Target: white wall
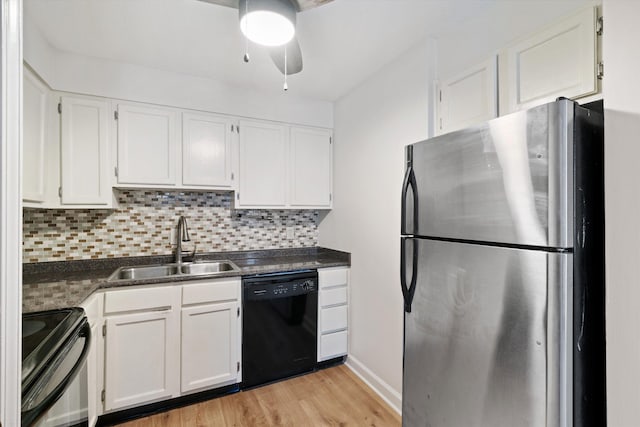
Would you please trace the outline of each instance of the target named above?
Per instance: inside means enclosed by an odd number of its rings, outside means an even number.
[[[432,42],[424,42],[411,49],[367,80],[335,104],[334,189],[334,208],[320,224],[320,245],[352,252],[350,315],[350,339],[349,362],[354,369],[374,385],[394,406],[399,407],[402,379],[403,311],[399,280],[400,192],[404,169],[404,146],[426,138],[428,134],[430,87],[428,83],[432,79],[434,46]]]
[[[333,103],[300,97],[290,92],[276,90],[272,93],[264,93],[228,85],[214,80],[130,64],[122,63],[60,51],[51,46],[27,17],[25,21],[24,38],[24,60],[55,90],[172,106],[268,120],[331,128],[333,127]]]
[[[640,172],[638,165],[640,153],[640,80],[637,75],[640,68],[640,52],[636,46],[640,36],[638,21],[640,14],[640,2],[636,0],[604,0],[603,9],[605,28],[603,39],[605,122],[606,266],[607,358],[608,425],[612,427],[640,426],[640,214]]]

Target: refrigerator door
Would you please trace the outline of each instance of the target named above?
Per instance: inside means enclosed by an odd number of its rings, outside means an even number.
[[[415,292],[411,312],[405,313],[405,336],[402,420],[404,427],[505,427],[572,426],[571,347],[572,338],[571,323],[572,306],[571,299],[572,254],[497,247],[423,239],[407,239],[403,241],[409,254],[415,244],[419,254]],[[411,263],[411,256],[406,256],[406,263]],[[411,271],[410,264],[404,271]]]
[[[404,190],[403,205],[418,200],[417,219],[413,218],[414,210],[407,209],[403,222],[404,234],[544,247],[573,247],[573,145],[574,107],[574,102],[563,100],[499,118],[473,128],[444,135],[412,145],[412,168],[406,167],[414,175],[415,185]],[[415,190],[417,198],[410,195]]]

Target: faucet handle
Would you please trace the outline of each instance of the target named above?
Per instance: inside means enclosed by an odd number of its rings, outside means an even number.
[[[195,257],[197,246],[194,242],[193,249],[193,250],[185,255],[183,256],[186,257],[188,259],[192,260],[190,261],[195,261]]]

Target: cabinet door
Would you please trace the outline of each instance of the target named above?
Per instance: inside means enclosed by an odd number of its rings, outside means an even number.
[[[298,207],[311,207],[330,208],[332,203],[332,147],[331,132],[327,130],[296,127],[292,127],[290,133],[290,149],[289,162],[291,174],[289,179],[290,187],[290,205]]]
[[[110,183],[108,149],[109,104],[106,100],[64,96],[61,99],[61,178],[62,188],[61,203],[70,205],[79,204],[109,205],[112,197]]]
[[[41,203],[45,201],[45,173],[47,113],[49,90],[29,69],[24,67],[23,92],[23,200]]]
[[[451,78],[443,79],[440,87],[438,115],[438,134],[443,134],[489,120],[497,116],[497,99],[498,95],[497,82],[497,59],[495,56],[490,59],[474,66]]]
[[[239,143],[240,147],[239,158],[239,188],[236,207],[263,207],[267,208],[282,207],[286,206],[287,170],[287,128],[282,125],[253,121],[240,121],[239,134]]]
[[[179,332],[179,319],[173,309],[150,312],[109,317],[106,321],[105,362],[105,410],[110,411],[174,397],[179,394],[179,359],[180,355]]]
[[[125,104],[118,104],[118,184],[136,185],[140,186],[145,185],[172,186],[176,184],[177,144],[176,127],[176,112],[170,109],[155,107]]]
[[[500,111],[504,114],[552,101],[561,96],[573,99],[589,95],[597,92],[596,63],[596,36],[595,27],[596,17],[595,8],[588,8],[582,12],[528,38],[506,49],[507,69],[507,111]]]
[[[233,383],[237,379],[239,370],[238,339],[239,306],[237,302],[229,302],[182,308],[182,328],[181,389],[182,393]]]
[[[231,166],[231,120],[211,114],[203,114],[183,113],[182,118],[183,137],[182,142],[182,184],[186,186],[200,186],[228,188],[232,185]]]

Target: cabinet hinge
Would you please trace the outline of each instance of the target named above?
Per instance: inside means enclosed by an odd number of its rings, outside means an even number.
[[[332,201],[332,195],[330,192],[329,196],[329,200]]]
[[[107,323],[103,324],[102,329],[102,335],[103,337],[106,336],[107,327],[106,324]]]
[[[597,19],[596,26],[596,33],[598,36],[602,36],[603,32],[603,17],[601,16]]]
[[[63,113],[62,112],[62,106],[61,102],[59,102],[57,108],[59,114]]]
[[[239,135],[240,131],[240,126],[238,125],[236,125],[236,131]]]
[[[238,306],[237,311],[237,317],[241,316],[240,315],[240,309]]]
[[[439,102],[442,102],[442,92],[440,89],[439,94]]]
[[[234,174],[232,171],[231,175],[231,179],[233,182],[234,178]]]
[[[443,128],[443,121],[441,117],[439,120],[439,129],[442,130]]]
[[[330,144],[332,144],[332,137],[330,137],[329,140]]]
[[[103,402],[105,401],[106,393],[104,389],[101,392],[101,401]]]
[[[119,119],[119,115],[117,110],[115,110],[114,113],[114,120],[118,120]]]
[[[600,80],[602,80],[604,76],[604,66],[603,61],[599,61],[597,65],[597,78]]]
[[[62,197],[62,187],[59,187],[58,189],[58,193],[59,197]]]
[[[234,130],[234,126],[232,123],[231,127],[231,131],[233,134]]]
[[[118,167],[116,167],[118,166],[114,167],[114,171],[115,177],[118,177]]]
[[[238,192],[236,197],[238,201],[240,197],[240,195]]]
[[[240,370],[240,362],[237,362],[237,372],[241,371]]]

